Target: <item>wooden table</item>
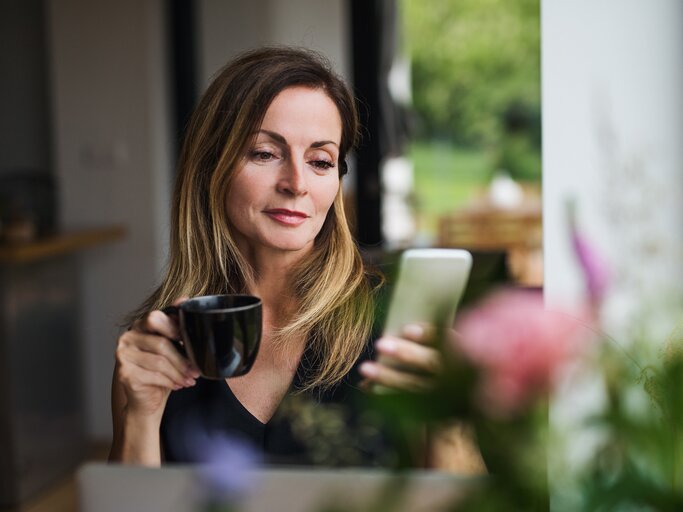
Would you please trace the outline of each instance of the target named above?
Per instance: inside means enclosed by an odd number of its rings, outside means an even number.
[[[509,271],[517,283],[532,286],[541,286],[543,281],[542,248],[542,210],[540,198],[528,200],[515,208],[504,209],[496,207],[485,201],[478,201],[462,209],[441,216],[439,220],[439,232],[438,243],[440,247],[456,247],[479,252],[502,252],[507,255]]]

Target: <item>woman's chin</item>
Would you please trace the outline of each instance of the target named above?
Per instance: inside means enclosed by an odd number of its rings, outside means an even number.
[[[290,239],[280,240],[273,240],[268,243],[267,246],[270,250],[286,253],[296,253],[300,252],[305,253],[309,251],[313,248],[313,240],[294,240]]]

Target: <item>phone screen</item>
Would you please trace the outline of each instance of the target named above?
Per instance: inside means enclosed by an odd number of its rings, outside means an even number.
[[[467,283],[472,263],[471,253],[460,249],[410,249],[403,253],[400,261],[398,278],[392,294],[389,309],[383,331],[384,335],[399,335],[407,323],[433,323],[438,320],[445,322],[449,327],[452,323],[457,306]]]

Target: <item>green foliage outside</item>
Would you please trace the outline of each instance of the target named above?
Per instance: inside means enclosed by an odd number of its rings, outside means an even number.
[[[460,148],[445,143],[416,141],[411,147],[409,155],[415,167],[415,194],[418,228],[422,233],[437,233],[437,217],[444,212],[456,210],[464,205],[479,191],[485,187],[491,160],[484,151],[476,148]]]
[[[426,3],[421,0],[401,0],[405,48],[411,59],[413,86],[413,101],[416,118],[416,138],[421,141],[445,140],[449,145],[479,150],[483,155],[491,155],[485,168],[478,167],[476,171],[486,180],[498,169],[505,169],[515,178],[521,180],[539,180],[541,175],[540,144],[540,0],[440,0]],[[420,190],[418,182],[417,194],[430,202],[434,200],[427,190]],[[419,158],[416,162],[416,175],[420,175],[424,169]],[[456,186],[457,180],[455,176],[443,178],[448,180]]]

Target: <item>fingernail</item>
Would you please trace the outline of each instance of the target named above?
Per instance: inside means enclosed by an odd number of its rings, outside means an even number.
[[[417,324],[409,324],[404,327],[403,331],[406,336],[419,339],[423,338],[425,333],[425,329],[421,326]]]
[[[361,374],[367,377],[374,377],[378,375],[379,371],[375,364],[368,362],[366,362],[360,365],[359,370]]]
[[[200,374],[199,370],[192,365],[188,364],[184,372],[186,377],[193,378],[198,378]]]
[[[194,385],[196,381],[193,379],[189,379],[189,378],[185,380],[186,387],[187,386],[192,386]]]
[[[386,338],[381,338],[376,342],[376,346],[378,350],[386,354],[392,354],[396,352],[397,348],[397,343],[393,340]]]

